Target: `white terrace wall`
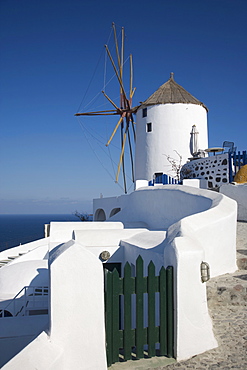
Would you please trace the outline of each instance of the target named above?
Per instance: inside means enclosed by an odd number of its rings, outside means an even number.
[[[64,244],[61,244],[51,251],[49,260],[50,272],[50,336],[43,332],[3,367],[4,370],[13,370],[20,369],[31,370],[36,369],[45,370],[49,369],[58,370],[78,369],[103,370],[107,370],[105,347],[104,306],[103,270],[101,261],[86,249],[72,240]]]
[[[79,221],[77,222],[51,222],[50,227],[50,242],[51,244],[56,243],[63,243],[72,239],[73,239],[73,234],[74,230],[80,230],[111,229],[113,230],[118,229],[123,229],[123,225],[122,223],[112,222],[107,223],[107,225],[101,222],[83,222]]]
[[[50,341],[62,349],[62,353],[57,363],[60,369],[80,369],[84,363],[86,369],[106,369],[104,311],[104,299],[103,270],[101,261],[80,245],[72,241],[52,250],[49,261],[51,280],[50,284],[51,294],[51,326]]]
[[[9,361],[31,342],[36,337],[44,330],[48,328],[48,315],[37,315],[33,316],[25,316],[15,317],[1,318],[0,333],[0,369],[5,368],[4,365]],[[25,365],[21,364],[24,366],[18,366],[14,369],[26,369]]]
[[[118,209],[122,210],[125,204],[125,200],[129,197],[125,195],[121,195],[123,196],[112,197],[104,198],[93,199],[93,207],[94,221],[105,221],[105,220],[110,218],[113,210]],[[104,216],[104,219],[101,219],[100,215]],[[103,212],[100,211],[102,210]]]
[[[22,290],[24,286],[48,286],[48,265],[47,260],[29,260],[31,261],[26,261],[8,265],[1,268],[0,271],[0,295],[2,302],[0,303],[0,307],[7,305],[8,301],[14,297],[18,293]]]
[[[208,209],[212,206],[212,200],[210,196],[201,190],[179,185],[158,185],[154,187],[141,188],[129,195],[124,209],[110,219],[113,221],[118,221],[129,224],[139,221],[143,222],[150,229],[155,229],[167,230],[169,226],[183,218],[196,213],[202,212]]]
[[[117,230],[112,229],[84,230],[74,230],[74,237],[75,241],[79,243],[88,249],[92,253],[97,257],[100,258],[100,254],[104,251],[108,251],[112,257],[119,248],[121,240],[130,238],[143,232],[143,229],[139,229],[135,228],[136,229],[115,229]],[[109,223],[104,223],[105,227]],[[116,262],[122,262],[122,258],[121,260]]]
[[[161,186],[142,188],[129,195],[129,207],[126,206],[123,210],[111,218],[114,220],[130,224],[138,220],[145,222],[149,228],[155,230],[160,229],[166,230],[173,224],[181,220],[183,231],[187,228],[193,232],[193,236],[204,250],[206,261],[210,264],[212,277],[222,274],[235,271],[236,269],[236,229],[237,207],[236,202],[216,192],[178,185],[161,185]]]
[[[48,248],[49,238],[43,238],[32,242],[20,245],[19,246],[4,250],[5,251],[0,252],[0,258],[1,260],[6,259],[10,256],[18,256],[20,252],[21,253],[26,253],[34,249],[36,249],[39,247],[46,247],[47,252],[48,250]],[[16,260],[14,261],[16,262],[23,258],[25,256],[22,256]]]
[[[238,204],[238,212],[237,219],[240,221],[247,221],[247,183],[241,184],[233,183],[235,184],[230,184],[222,185],[220,188],[220,192],[230,198],[235,200]]]

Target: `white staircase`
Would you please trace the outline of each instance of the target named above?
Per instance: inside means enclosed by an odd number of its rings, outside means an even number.
[[[8,256],[7,259],[0,260],[0,268],[6,265],[11,262],[17,258],[18,258],[23,255],[29,252],[28,250],[27,252],[23,253],[19,253],[18,255]]]

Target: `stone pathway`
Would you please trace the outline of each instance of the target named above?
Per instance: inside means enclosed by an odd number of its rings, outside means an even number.
[[[228,274],[212,279],[207,283],[208,303],[210,314],[213,321],[214,331],[219,347],[196,356],[191,359],[163,367],[152,368],[152,370],[189,369],[242,369],[247,370],[247,262],[247,222],[238,222],[237,245],[237,255],[238,265],[240,269],[236,272],[232,274]]]

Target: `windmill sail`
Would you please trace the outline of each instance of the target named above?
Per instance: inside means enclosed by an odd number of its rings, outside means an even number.
[[[106,144],[106,146],[110,145],[112,140],[119,129],[121,130],[121,150],[115,181],[118,182],[121,169],[122,169],[124,188],[124,192],[127,193],[125,166],[125,158],[126,142],[128,143],[130,156],[132,175],[132,181],[135,181],[134,171],[133,154],[131,135],[133,136],[133,140],[135,143],[135,129],[133,115],[136,111],[136,107],[132,108],[132,99],[136,88],[133,89],[133,64],[132,55],[130,55],[130,80],[129,97],[128,97],[124,86],[123,77],[124,55],[124,29],[122,26],[121,35],[121,47],[120,52],[117,37],[115,23],[112,24],[114,35],[115,47],[116,51],[117,65],[116,65],[107,45],[105,47],[107,53],[118,81],[120,90],[120,106],[118,107],[108,95],[103,90],[102,93],[115,109],[101,111],[76,113],[75,116],[91,116],[120,115],[119,119],[109,139]]]

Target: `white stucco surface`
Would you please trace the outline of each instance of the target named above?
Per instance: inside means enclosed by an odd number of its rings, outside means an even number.
[[[117,222],[111,223],[109,222],[107,225],[101,222],[83,222],[79,221],[77,222],[51,222],[50,227],[50,242],[53,243],[63,242],[63,243],[72,239],[73,239],[73,231],[76,230],[85,230],[106,229],[122,229],[123,225],[120,223],[115,223]]]
[[[71,241],[64,245],[60,246],[57,250],[53,249],[49,261],[50,266],[51,282],[50,286],[51,292],[51,329],[50,340],[64,350],[58,362],[60,369],[79,369],[83,363],[86,369],[106,369],[105,342],[103,280],[103,270],[101,261],[93,255],[86,249],[75,242]],[[95,348],[97,348],[97,356],[95,356]]]
[[[139,179],[135,181],[135,190],[139,189],[139,188],[148,186],[148,182],[150,181],[146,180],[143,180]],[[152,180],[151,178],[150,180]]]
[[[18,256],[20,252],[21,253],[26,253],[30,251],[39,247],[43,247],[47,249],[48,251],[49,238],[48,236],[48,238],[44,238],[37,240],[33,242],[28,243],[11,248],[0,252],[0,256],[1,260],[4,259],[8,258],[10,256]],[[24,257],[25,256],[22,256],[18,258],[18,260]]]
[[[111,211],[116,208],[118,208],[122,209],[125,203],[126,197],[126,195],[120,195],[122,196],[112,197],[103,198],[95,199],[93,201],[93,207],[94,221],[98,221],[95,217],[97,214],[97,210],[103,209],[105,213],[106,217],[106,219],[109,219],[110,217]]]
[[[236,202],[216,192],[187,186],[175,185],[158,185],[160,186],[141,188],[125,197],[125,204],[122,210],[110,219],[113,221],[119,221],[125,224],[130,225],[138,221],[146,224],[148,229],[155,230],[167,230],[172,225],[181,220],[180,228],[185,232],[191,231],[192,237],[198,240],[198,244],[204,249],[206,261],[210,263],[212,276],[216,276],[222,274],[232,272],[236,270],[236,227],[237,207]]]
[[[43,370],[50,369],[57,370],[78,369],[82,368],[86,370],[106,370],[105,338],[104,315],[104,305],[103,272],[102,263],[92,254],[87,249],[71,240],[68,242],[60,245],[52,250],[49,257],[50,275],[50,324],[49,335],[43,332],[3,367],[3,369],[16,369],[18,368],[28,370],[38,369]],[[95,356],[95,349],[97,349],[97,356]]]
[[[106,229],[100,229],[96,230],[75,230],[74,233],[75,240],[87,247],[94,246],[112,246],[119,245],[120,240],[128,238],[139,233],[143,232],[143,229],[124,229],[120,230]],[[108,222],[103,225],[108,226]]]
[[[207,183],[208,183],[206,179],[183,179],[182,183],[184,184],[182,185],[190,186],[198,188],[206,189],[208,188]]]
[[[148,187],[139,189],[129,195],[125,202],[126,204],[122,211],[111,218],[112,221],[120,221],[126,223],[141,221],[147,225],[149,229],[157,229],[166,230],[172,224],[183,218],[192,214],[202,212],[208,209],[212,206],[212,198],[205,193],[200,192],[200,190],[189,187],[177,185],[161,185],[154,187]]]
[[[236,183],[234,184],[226,184],[221,186],[220,189],[220,193],[221,193],[232,199],[233,199],[237,202],[238,206],[238,215],[237,217],[239,221],[247,221],[247,183],[242,184],[238,184]]]
[[[167,160],[167,156],[180,160],[174,151],[175,150],[181,155],[183,165],[191,157],[190,148],[190,143],[192,126],[196,125],[198,133],[198,145],[199,149],[204,149],[208,148],[207,117],[207,112],[205,108],[199,105],[191,104],[178,104],[160,104],[147,107],[147,117],[142,117],[142,109],[138,110],[136,118],[136,138],[135,161],[135,172],[137,180],[152,180],[154,173],[159,172],[165,173],[169,175],[175,175],[172,171],[171,165]],[[147,123],[152,123],[152,131],[147,133]]]
[[[176,267],[174,273],[175,279],[175,302],[176,307],[175,328],[176,358],[179,360],[184,360],[210,349],[217,347],[217,342],[214,336],[213,331],[212,322],[208,312],[206,292],[206,284],[201,282],[200,266],[202,261],[205,261],[205,254],[202,247],[198,243],[191,235],[188,237],[181,232],[177,233],[180,225],[171,226],[170,235],[168,237],[164,251],[164,258],[166,262]],[[177,235],[173,240],[173,236],[174,230]]]
[[[157,274],[161,267],[171,265],[174,269],[175,337],[175,353],[178,360],[182,360],[215,347],[217,343],[213,335],[212,326],[207,308],[206,285],[201,282],[200,264],[203,260],[209,264],[211,277],[236,270],[236,226],[237,206],[235,201],[219,193],[187,186],[171,185],[142,188],[121,199],[121,211],[112,217],[110,222],[98,222],[54,223],[51,232],[49,248],[50,324],[49,335],[43,333],[8,362],[6,369],[24,368],[28,370],[37,367],[42,370],[79,368],[82,362],[86,364],[85,369],[106,369],[103,285],[103,270],[99,255],[101,251],[110,249],[111,257],[107,262],[120,262],[123,270],[124,263],[129,262],[133,268],[137,257],[141,255],[144,260],[145,273],[150,260],[154,262]],[[14,291],[18,286],[11,277],[11,271],[22,281],[35,281],[43,262],[47,280],[47,260],[34,261],[27,258],[25,262],[13,264],[2,268],[3,286],[7,286],[5,293]],[[97,201],[97,207],[107,207],[107,198]],[[109,212],[114,205],[114,198],[110,198]],[[137,228],[132,226],[137,224],[146,225],[146,228]],[[94,356],[94,347],[97,347],[97,357]],[[8,285],[8,279],[12,281],[13,287]],[[123,229],[123,225],[127,225],[129,229]],[[26,266],[27,272],[21,275]],[[76,239],[67,241],[68,237]],[[35,250],[29,253],[35,254]]]
[[[63,369],[56,365],[56,361],[61,355],[61,349],[54,344],[49,341],[47,335],[44,330],[39,336],[32,341],[20,352],[1,368],[7,370],[14,370],[19,369],[32,370],[36,369],[41,370],[56,370]]]
[[[0,269],[0,301],[2,301],[1,305],[5,305],[5,301],[14,297],[25,286],[30,286],[28,285],[37,286],[48,286],[48,260],[31,260],[29,261],[20,262],[15,264],[11,264]]]
[[[45,243],[42,245],[32,249],[10,262],[8,263],[12,265],[17,263],[24,262],[34,260],[39,260],[48,259],[48,254],[49,240],[45,239],[46,243]]]
[[[34,316],[18,317],[13,317],[1,320],[0,333],[0,355],[0,368],[6,368],[4,364],[8,363],[16,354],[24,349],[36,337],[43,331],[48,328],[48,315],[38,315]],[[25,362],[20,363],[20,366],[16,365],[15,369],[25,369]],[[6,365],[8,369],[9,365]]]

